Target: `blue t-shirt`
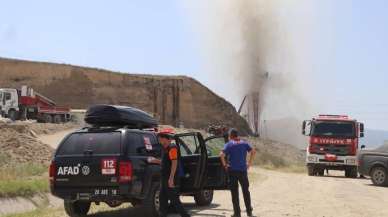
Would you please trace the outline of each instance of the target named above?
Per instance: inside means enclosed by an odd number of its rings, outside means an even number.
[[[232,171],[236,171],[243,172],[247,170],[247,163],[246,161],[247,153],[251,151],[253,149],[252,148],[247,142],[242,140],[238,141],[231,140],[231,141],[225,144],[223,152],[228,156],[229,160],[230,168],[228,168]]]

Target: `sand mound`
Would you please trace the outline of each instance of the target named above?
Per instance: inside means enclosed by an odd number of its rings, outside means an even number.
[[[19,122],[9,123],[0,122],[0,166],[12,164],[27,163],[48,164],[51,160],[52,155],[54,151],[51,147],[37,140],[37,135],[44,134],[51,134],[60,131],[76,127],[74,123],[60,124],[48,124],[28,122]]]
[[[4,161],[3,164],[33,163],[42,164],[47,164],[50,162],[53,152],[52,148],[40,142],[34,137],[34,133],[27,127],[29,126],[18,125],[0,124],[0,128],[1,132],[0,137],[0,152]]]

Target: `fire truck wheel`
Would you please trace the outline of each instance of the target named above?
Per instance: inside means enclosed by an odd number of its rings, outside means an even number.
[[[307,166],[308,175],[310,176],[314,176],[315,174],[315,170],[314,166],[310,165]]]
[[[351,170],[350,171],[349,174],[350,178],[358,178],[358,171],[357,167],[353,167],[349,169]]]
[[[345,177],[350,178],[357,178],[358,176],[358,172],[356,167],[348,167],[350,168],[346,168],[345,171]]]
[[[320,176],[324,176],[324,169],[318,169],[317,171],[317,175]]]

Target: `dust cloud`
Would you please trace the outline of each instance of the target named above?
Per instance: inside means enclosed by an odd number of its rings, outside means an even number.
[[[260,105],[261,121],[292,119],[298,121],[311,115],[314,110],[314,106],[309,99],[314,98],[314,92],[310,85],[311,72],[313,68],[311,58],[312,29],[314,28],[314,12],[316,8],[312,1],[305,0],[197,0],[195,1],[185,1],[184,7],[194,27],[200,49],[205,61],[204,68],[205,83],[216,92],[231,102],[237,107],[239,107],[245,95],[254,92],[260,92]]]

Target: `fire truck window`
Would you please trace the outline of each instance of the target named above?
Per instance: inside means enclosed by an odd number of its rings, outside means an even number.
[[[313,135],[318,136],[353,136],[354,134],[354,125],[353,123],[333,122],[318,122],[314,124],[313,129]]]

